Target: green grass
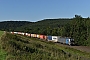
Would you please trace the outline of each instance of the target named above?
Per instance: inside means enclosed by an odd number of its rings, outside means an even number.
[[[8,54],[6,58],[8,60],[90,60],[90,53],[82,52],[78,50],[75,49],[62,46],[59,45],[52,42],[43,41],[39,39],[35,38],[32,38],[19,35],[6,34],[2,39],[2,45],[4,50],[7,51],[7,55]]]
[[[58,49],[62,50],[66,53],[68,54],[72,54],[74,56],[75,55],[84,57],[89,58],[90,58],[90,53],[82,52],[82,51],[71,48],[65,46],[61,46],[52,42],[47,42],[45,43],[50,44],[54,47]],[[34,40],[36,39],[34,38],[30,38]],[[38,39],[35,40],[38,41]],[[44,42],[46,41],[41,41]]]
[[[1,42],[0,40],[0,60],[5,60],[6,58],[6,52],[2,49]],[[1,41],[1,36],[5,33],[2,31],[0,31],[0,39]]]
[[[0,38],[4,32],[5,31],[0,31]]]
[[[4,50],[0,49],[0,60],[5,60],[6,58],[6,52]]]

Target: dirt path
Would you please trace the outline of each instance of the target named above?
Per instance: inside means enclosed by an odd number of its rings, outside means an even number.
[[[88,46],[70,46],[58,43],[61,47],[62,46],[73,48],[84,52],[90,53],[90,47]]]
[[[72,48],[85,52],[90,53],[90,47],[86,46],[70,46],[68,47]]]

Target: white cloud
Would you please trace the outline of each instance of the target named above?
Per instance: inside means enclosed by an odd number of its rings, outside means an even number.
[[[0,20],[1,21],[31,21],[29,20]]]

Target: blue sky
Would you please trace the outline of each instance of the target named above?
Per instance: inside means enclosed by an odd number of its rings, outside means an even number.
[[[9,20],[7,21],[13,20],[11,21],[15,20],[19,20],[22,21],[20,20],[28,21],[26,20],[31,21],[36,21],[49,18],[73,18],[75,14],[81,15],[83,17],[90,17],[90,0],[0,0],[0,21]]]

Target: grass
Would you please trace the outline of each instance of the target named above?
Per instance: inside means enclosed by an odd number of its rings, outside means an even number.
[[[36,38],[32,38],[19,35],[15,35],[14,33],[14,35],[7,33],[2,39],[2,45],[4,50],[7,51],[7,55],[8,54],[6,58],[8,60],[90,60],[90,53],[81,52],[81,51],[75,49],[62,46],[56,44],[52,42],[49,42],[41,40]]]
[[[5,31],[0,31],[0,38],[4,32]]]
[[[0,42],[0,60],[5,60],[6,56],[6,52],[2,49],[1,45],[1,41]],[[2,31],[0,31],[0,40],[1,40],[1,36],[5,33]]]
[[[72,54],[74,56],[75,55],[84,57],[89,58],[90,58],[90,53],[82,52],[82,51],[71,48],[65,46],[61,46],[52,42],[49,43],[48,41],[47,43],[52,45],[54,47],[62,50],[66,53],[68,54]],[[31,38],[34,40],[35,40],[35,38]],[[37,39],[36,39],[37,41],[39,40]],[[43,42],[43,41],[42,40],[42,42]]]
[[[6,58],[6,52],[0,49],[0,60],[5,60]]]

